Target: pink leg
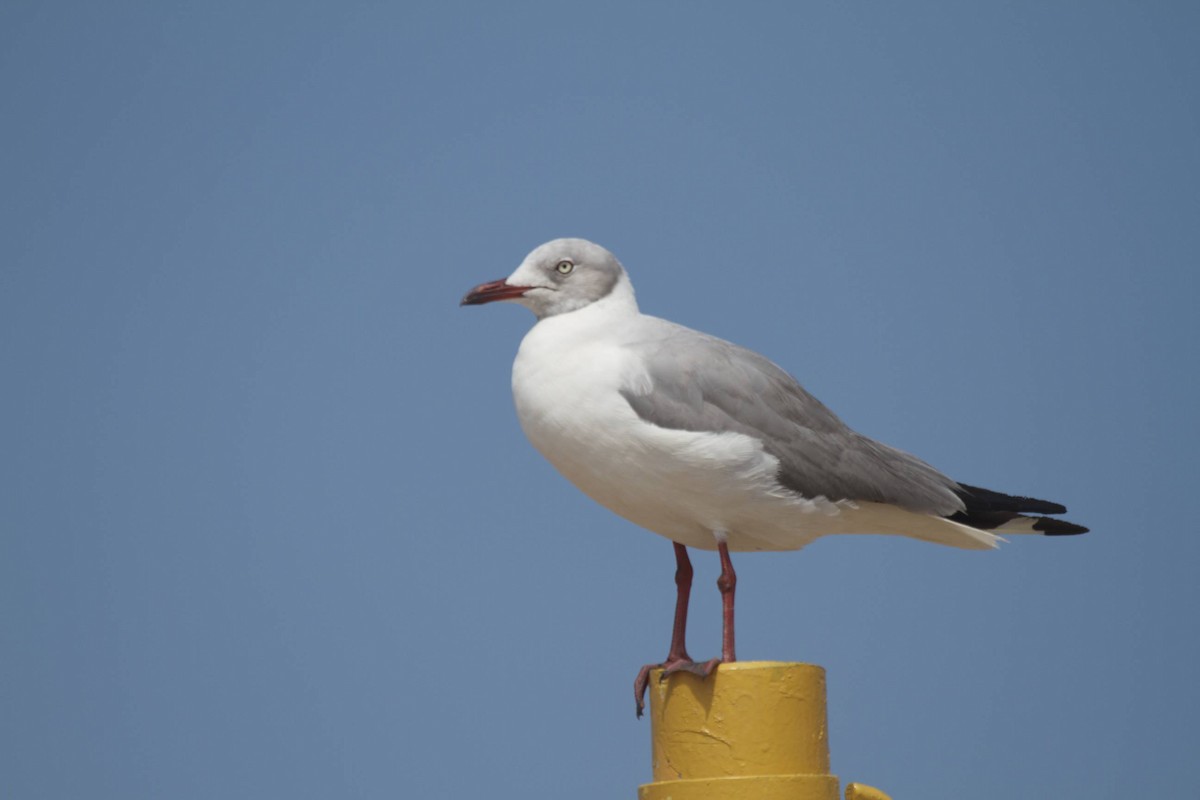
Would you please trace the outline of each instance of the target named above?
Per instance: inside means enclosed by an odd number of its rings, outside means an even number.
[[[734,600],[737,578],[730,557],[727,545],[723,540],[718,546],[722,571],[717,583],[722,599],[723,634],[722,639],[722,662],[729,663],[736,661],[735,648],[734,607]]]
[[[687,617],[693,573],[693,569],[685,547],[678,543],[673,543],[677,566],[675,577],[677,596],[671,642],[668,656],[663,663],[645,665],[639,670],[634,687],[637,717],[641,718],[644,708],[644,700],[651,670],[662,667],[664,677],[678,671],[687,671],[704,676],[708,676],[720,661],[716,658],[699,665],[693,661],[686,651],[686,629]]]
[[[678,661],[692,661],[687,653],[685,645],[687,617],[693,574],[693,569],[685,546],[678,543],[673,543],[677,566],[675,574],[675,581],[677,588],[677,598],[675,610],[672,637],[669,652],[666,660],[668,663]]]

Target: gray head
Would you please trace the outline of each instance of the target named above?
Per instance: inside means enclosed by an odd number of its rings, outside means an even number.
[[[483,284],[472,289],[462,300],[461,305],[476,305],[496,301],[515,301],[528,308],[540,319],[577,310],[609,296],[621,285],[629,287],[624,269],[614,256],[603,247],[583,239],[565,238],[551,241],[534,249],[508,278]]]

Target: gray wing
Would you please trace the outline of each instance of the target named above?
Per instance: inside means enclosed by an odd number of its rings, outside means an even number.
[[[779,367],[756,353],[702,333],[672,325],[669,331],[657,330],[653,338],[627,343],[643,357],[651,384],[647,392],[623,389],[622,394],[641,418],[660,427],[700,432],[736,432],[760,438],[766,451],[780,460],[779,483],[804,497],[894,504],[914,512],[950,515],[964,508],[955,491],[958,484],[917,458],[856,433]]]

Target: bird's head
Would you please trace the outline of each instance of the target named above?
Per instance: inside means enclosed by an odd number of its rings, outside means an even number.
[[[540,319],[577,310],[604,298],[611,294],[625,276],[623,267],[608,250],[587,240],[572,238],[564,238],[551,241],[534,249],[508,278],[479,285],[465,295],[460,305],[478,305],[495,301],[513,301],[527,307]]]

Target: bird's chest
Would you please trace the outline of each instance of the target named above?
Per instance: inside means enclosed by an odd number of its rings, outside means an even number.
[[[530,440],[554,462],[563,455],[560,451],[582,447],[593,450],[611,446],[620,427],[636,416],[620,393],[620,356],[614,349],[597,346],[566,349],[535,342],[533,346],[523,345],[514,364],[513,375],[513,394],[517,413],[522,426]]]

